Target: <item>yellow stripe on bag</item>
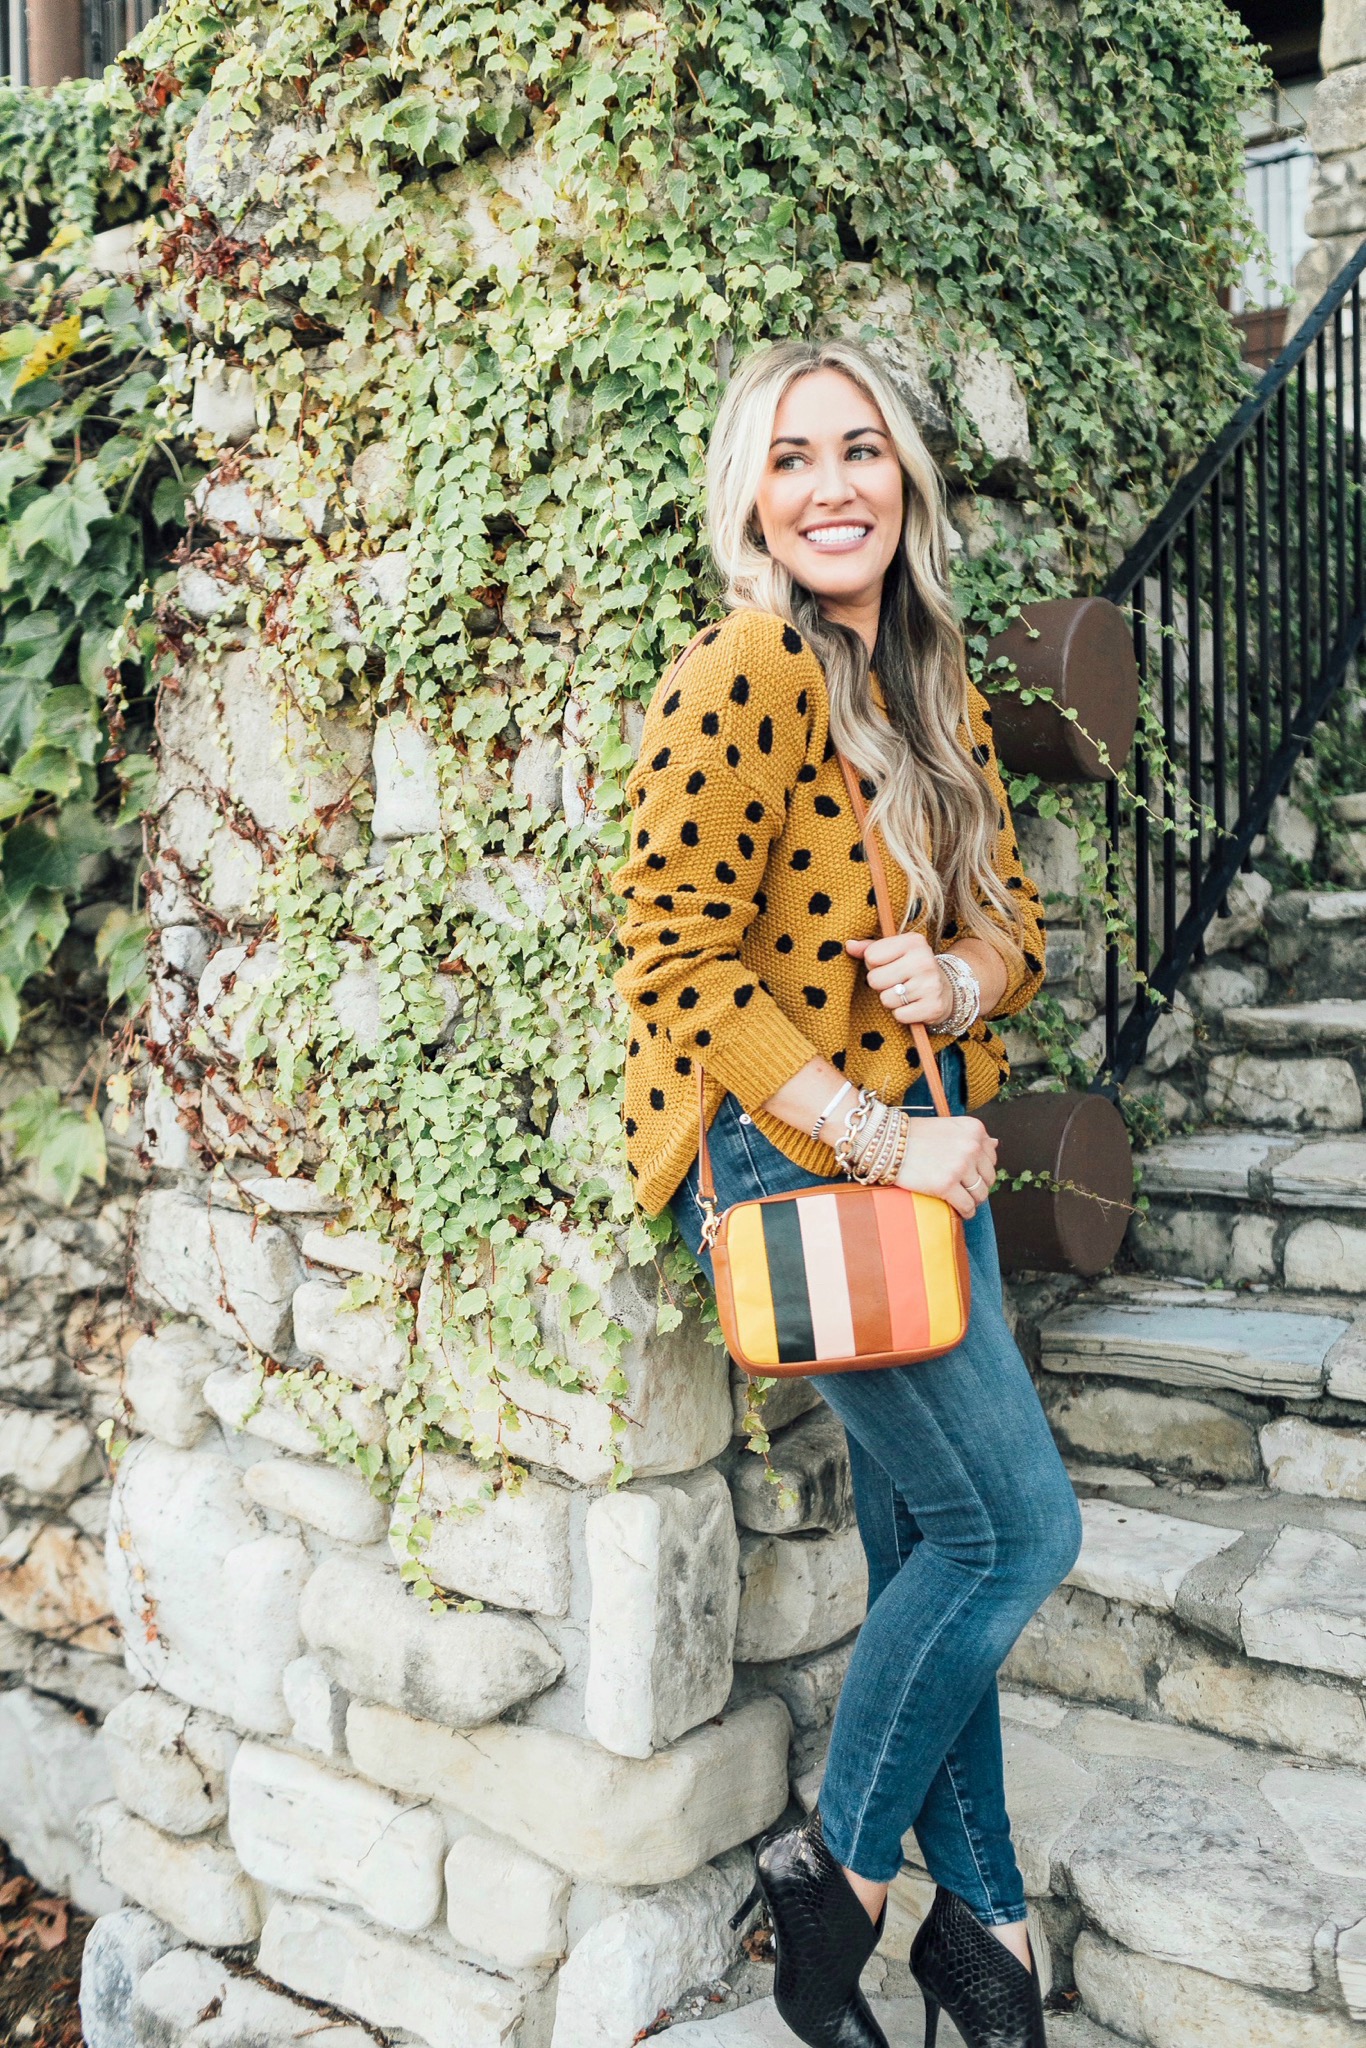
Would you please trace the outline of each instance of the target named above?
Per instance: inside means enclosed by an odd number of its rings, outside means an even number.
[[[929,1340],[931,1347],[951,1343],[961,1331],[962,1316],[957,1263],[954,1254],[950,1208],[942,1200],[918,1194],[914,1196],[929,1319]]]
[[[731,1217],[727,1230],[733,1298],[739,1342],[748,1360],[769,1365],[778,1361],[778,1341],[761,1213],[757,1204],[745,1204]]]

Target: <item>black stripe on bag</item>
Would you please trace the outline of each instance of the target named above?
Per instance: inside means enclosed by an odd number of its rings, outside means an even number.
[[[815,1349],[800,1224],[795,1200],[762,1203],[761,1210],[780,1363],[813,1359]]]

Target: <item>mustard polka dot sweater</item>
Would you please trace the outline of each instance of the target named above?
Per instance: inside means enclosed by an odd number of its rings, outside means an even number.
[[[880,932],[871,878],[829,728],[824,669],[798,633],[772,613],[732,613],[657,690],[647,713],[638,761],[629,779],[631,852],[613,876],[627,907],[616,928],[627,957],[613,980],[631,1010],[624,1111],[628,1161],[638,1204],[651,1216],[665,1208],[697,1152],[695,1059],[705,1065],[707,1121],[731,1090],[765,1136],[798,1165],[819,1175],[837,1172],[831,1148],[762,1111],[760,1105],[817,1054],[888,1101],[898,1101],[920,1072],[909,1028],[895,1022],[843,941]],[[994,1014],[1015,1014],[1033,997],[1044,977],[1044,942],[1037,890],[1023,875],[983,697],[970,689],[969,718],[959,738],[986,778],[999,807],[996,869],[1019,898],[1024,920],[1024,956]],[[982,1019],[963,1036],[970,1109],[996,1094],[1007,1065],[1000,1040]],[[883,848],[894,917],[899,923],[907,906],[908,877]],[[946,947],[958,933],[952,924],[930,941]]]

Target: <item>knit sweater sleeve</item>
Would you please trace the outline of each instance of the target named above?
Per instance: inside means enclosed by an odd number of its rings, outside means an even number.
[[[758,974],[742,957],[742,937],[766,907],[763,881],[771,845],[784,828],[788,799],[806,763],[820,669],[799,636],[772,615],[737,613],[693,652],[674,681],[658,689],[646,718],[639,758],[629,780],[631,848],[614,878],[628,907],[616,926],[627,960],[614,976],[615,986],[651,1033],[663,1031],[686,1074],[694,1057],[752,1113],[817,1054],[817,1048],[779,1006]]]
[[[982,770],[998,806],[999,827],[994,849],[994,867],[1016,900],[1021,920],[1019,933],[1010,932],[1005,917],[984,897],[979,899],[988,918],[1019,943],[1022,957],[1011,961],[1006,989],[991,1013],[997,1018],[1016,1014],[1030,1002],[1044,982],[1046,945],[1041,904],[1037,886],[1023,873],[1015,829],[991,729],[991,714],[986,698],[969,685],[969,729],[972,757]]]

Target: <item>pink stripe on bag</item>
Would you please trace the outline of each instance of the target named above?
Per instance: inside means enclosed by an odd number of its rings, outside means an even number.
[[[795,1204],[800,1223],[807,1292],[817,1360],[854,1355],[856,1346],[837,1199],[833,1194],[805,1196]]]

